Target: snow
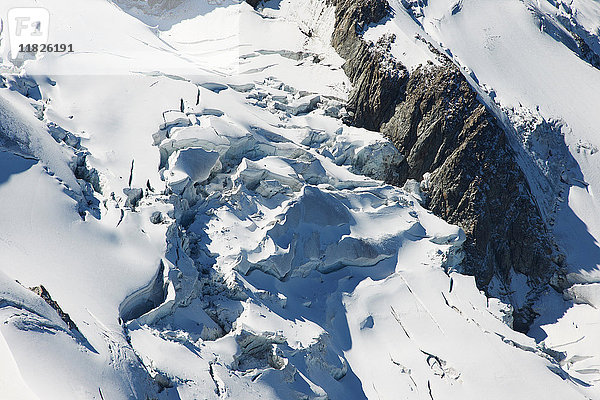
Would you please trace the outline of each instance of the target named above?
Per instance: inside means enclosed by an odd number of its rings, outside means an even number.
[[[166,179],[170,188],[175,192],[180,194],[187,184],[206,181],[213,170],[217,165],[219,153],[212,151],[207,151],[201,148],[185,148],[187,149],[175,151],[169,158],[169,169],[166,173]]]
[[[423,208],[414,195],[379,181],[386,168],[403,158],[382,135],[342,124],[349,87],[340,59],[329,45],[334,9],[317,0],[284,0],[267,4],[260,15],[245,4],[212,5],[189,0],[150,5],[131,0],[31,1],[4,0],[1,11],[16,6],[42,6],[51,10],[51,42],[73,42],[76,52],[64,55],[48,54],[11,65],[6,41],[2,39],[2,71],[16,73],[0,91],[0,321],[0,381],[6,398],[156,398],[161,399],[228,398],[428,398],[533,398],[542,392],[547,399],[576,399],[595,394],[567,375],[586,381],[594,366],[573,356],[594,347],[585,340],[566,347],[572,362],[561,365],[536,341],[509,329],[510,309],[478,292],[473,279],[453,272],[461,258],[462,230],[444,222]],[[396,18],[367,30],[366,37],[375,39],[389,30],[396,33],[399,47],[393,54],[411,67],[433,59],[424,43],[413,36],[420,29],[404,10],[397,9]],[[589,316],[598,300],[594,286],[583,286],[572,294],[578,301],[556,325],[545,325],[547,347],[557,349],[575,334],[562,326]],[[490,10],[491,3],[471,1],[452,17],[434,3],[424,13],[450,21],[474,13],[459,24],[475,32],[483,26],[478,9]],[[513,95],[533,93],[529,104],[535,104],[545,73],[517,92],[507,80],[492,81],[504,108],[521,100]],[[489,62],[499,62],[512,53],[497,53],[495,61],[472,59],[468,40],[443,43],[465,61],[483,83]],[[80,331],[69,330],[56,311],[28,288],[43,284]],[[520,3],[510,2],[509,9],[530,41],[544,36],[530,27],[530,18]],[[560,66],[584,73],[581,79],[597,77],[573,55],[562,52]],[[594,119],[583,109],[562,117],[573,131]],[[450,41],[459,29],[456,21],[422,34]],[[554,51],[553,42],[543,39],[538,56]],[[576,154],[593,194],[594,183],[582,158]],[[508,29],[504,19],[491,12],[495,29]],[[84,153],[87,175],[73,167]],[[97,173],[99,191],[90,188],[93,172]],[[573,209],[594,197],[584,193]],[[584,326],[589,338],[595,333],[595,324]],[[579,137],[595,144],[589,131]],[[593,96],[592,82],[583,94]]]
[[[479,294],[462,289],[463,284],[472,284],[452,274],[456,287],[450,294],[447,290],[449,278],[441,270],[421,265],[404,264],[400,261],[395,274],[379,282],[365,280],[344,300],[348,313],[348,323],[352,345],[348,358],[351,365],[356,365],[355,373],[373,383],[371,387],[364,387],[367,397],[388,397],[411,398],[416,391],[418,396],[426,396],[429,391],[433,398],[482,398],[481,388],[485,386],[485,398],[502,399],[506,397],[506,386],[519,388],[518,397],[535,397],[541,393],[550,398],[579,398],[576,392],[563,387],[552,393],[546,389],[557,377],[550,375],[538,375],[532,380],[530,374],[539,358],[535,354],[513,348],[500,356],[496,351],[498,344],[509,343],[515,333],[488,312]],[[360,330],[360,321],[368,317],[373,318],[373,328]],[[407,248],[406,252],[423,252],[419,245]],[[457,344],[458,337],[470,345],[468,349]],[[399,260],[407,258],[401,251]],[[523,344],[534,347],[531,342]]]
[[[410,70],[412,70],[420,65],[424,65],[430,62],[436,64],[440,64],[436,57],[430,50],[427,43],[426,43],[418,37],[428,36],[413,20],[411,16],[407,13],[399,0],[393,0],[389,2],[394,10],[394,17],[373,26],[369,26],[363,34],[364,39],[374,43],[385,34],[392,34],[396,37],[390,54]]]

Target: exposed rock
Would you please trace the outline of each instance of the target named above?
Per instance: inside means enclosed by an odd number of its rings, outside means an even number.
[[[555,15],[556,19],[560,24],[565,29],[572,35],[573,42],[568,47],[583,60],[587,62],[595,68],[600,69],[600,56],[598,52],[600,48],[600,39],[598,36],[598,31],[595,32],[589,31],[577,21],[573,14],[573,10],[565,3],[560,3],[560,6],[563,8],[564,12],[559,12]],[[566,41],[568,44],[569,40]]]
[[[253,7],[257,7],[261,0],[247,0],[245,1]]]
[[[362,39],[359,32],[370,24],[378,22],[387,16],[390,9],[387,1],[375,0],[326,0],[336,7],[336,24],[331,43],[336,50],[346,61],[343,68],[355,88],[349,97],[348,108],[352,115],[349,121],[371,130],[378,130],[382,123],[388,120],[394,112],[394,108],[403,92],[409,73],[403,65],[395,61],[390,61],[382,51],[377,46],[369,44]]]
[[[54,301],[47,290],[43,285],[35,286],[29,289],[39,296],[56,311],[59,316],[65,323],[70,330],[79,332],[77,327],[68,314],[63,311],[56,301]]]
[[[574,33],[573,32],[574,39],[576,43],[579,50],[580,56],[583,59],[596,68],[600,70],[600,56],[594,52],[582,37]]]
[[[460,225],[469,236],[464,246],[468,255],[464,263],[465,271],[476,276],[479,285],[485,288],[496,274],[508,287],[511,268],[529,277],[534,287],[548,282],[555,269],[549,256],[554,252],[554,247],[532,198],[525,178],[517,164],[503,132],[489,112],[477,100],[476,95],[459,71],[449,66],[418,68],[410,77],[406,92],[406,99],[397,106],[395,114],[381,129],[407,158],[401,168],[399,185],[409,178],[421,180],[426,172],[431,172],[428,192],[430,209],[448,221]]]
[[[405,67],[385,55],[393,36],[374,44],[368,44],[359,36],[362,28],[386,18],[389,8],[386,0],[329,0],[336,6],[336,25],[331,43],[346,61],[344,68],[354,87],[348,106],[352,116],[347,122],[384,133],[405,157],[395,174],[388,174],[388,182],[401,186],[409,179],[420,181],[428,177],[425,187],[428,207],[435,213],[451,223],[461,226],[468,235],[464,245],[466,256],[462,264],[463,272],[474,275],[479,287],[486,290],[489,295],[500,296],[515,306],[515,329],[525,331],[536,316],[530,307],[541,289],[547,286],[558,268],[551,258],[556,255],[556,246],[548,233],[524,175],[517,163],[503,131],[493,116],[479,101],[476,94],[459,70],[439,53],[441,65],[419,67],[409,75]],[[526,305],[514,303],[510,290],[512,270],[527,276],[529,289]],[[495,276],[502,286],[492,291],[490,285]]]

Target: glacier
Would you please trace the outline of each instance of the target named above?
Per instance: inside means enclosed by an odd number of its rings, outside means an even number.
[[[402,188],[387,184],[388,175],[405,157],[380,133],[348,125],[346,104],[353,86],[342,68],[344,61],[331,45],[336,6],[323,0],[269,0],[255,8],[240,1],[42,0],[2,0],[0,16],[13,7],[45,7],[51,12],[51,42],[74,44],[74,53],[25,56],[12,61],[6,30],[0,42],[0,399],[6,399],[506,399],[600,399],[598,245],[596,134],[600,71],[581,55],[574,34],[596,51],[600,10],[594,1],[465,0],[391,1],[391,18],[364,29],[363,38],[375,42],[383,35],[395,34],[390,54],[410,69],[440,61],[431,47],[449,56],[505,127],[545,218],[567,257],[569,287],[563,296],[548,290],[535,306],[539,315],[528,336],[512,329],[512,306],[479,290],[473,277],[461,273],[465,232],[425,209],[423,198],[428,180],[407,182]],[[62,311],[32,290],[42,285]],[[513,278],[515,296],[521,295],[522,277]]]

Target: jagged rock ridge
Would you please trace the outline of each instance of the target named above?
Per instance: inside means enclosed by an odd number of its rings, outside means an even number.
[[[332,40],[333,47],[347,60],[344,68],[355,88],[349,99],[350,124],[383,132],[406,157],[398,170],[388,174],[388,181],[401,186],[409,179],[421,181],[428,175],[426,189],[428,207],[439,216],[462,227],[466,233],[464,271],[475,276],[479,287],[485,289],[489,295],[501,296],[515,306],[515,329],[525,331],[536,316],[531,307],[538,293],[545,288],[559,269],[557,249],[544,224],[526,179],[519,167],[502,129],[493,116],[477,98],[476,94],[456,66],[443,55],[437,54],[441,65],[424,65],[409,74],[405,67],[382,52],[377,45],[366,43],[359,34],[361,30],[386,18],[389,8],[388,2],[379,0],[329,0],[336,8],[336,25]],[[517,304],[511,297],[510,288],[513,271],[526,275],[530,289],[525,304]],[[494,286],[494,277],[500,282],[499,288]]]

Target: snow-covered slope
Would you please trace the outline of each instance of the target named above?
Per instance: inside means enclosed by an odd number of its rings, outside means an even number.
[[[419,193],[383,184],[386,169],[402,157],[381,134],[343,125],[349,82],[341,68],[343,62],[329,45],[334,16],[332,8],[320,0],[269,1],[259,14],[245,3],[206,4],[190,0],[149,4],[131,0],[3,0],[0,12],[16,6],[47,7],[51,15],[50,42],[74,44],[74,54],[50,54],[10,63],[5,35],[1,43],[3,87],[0,91],[0,372],[0,399],[65,399],[331,398],[490,399],[517,398],[580,399],[600,397],[592,381],[594,365],[578,355],[592,356],[594,324],[582,325],[597,303],[593,285],[572,288],[578,302],[558,324],[544,328],[549,335],[544,344],[510,329],[510,308],[478,292],[473,279],[457,273],[465,233],[419,206]],[[546,84],[541,80],[528,81],[529,104],[510,90],[511,82],[489,78],[500,106],[547,104],[540,114],[562,106],[552,90],[539,95],[537,85]],[[593,163],[583,150],[575,154],[592,194],[574,185],[568,203],[576,216],[594,206]],[[458,34],[438,32],[421,22],[428,34],[437,38],[471,68],[483,86],[487,65],[469,64],[473,50]],[[420,28],[398,3],[396,26],[403,29],[410,66],[430,58],[427,47],[412,38]],[[575,107],[575,96],[564,98],[574,113],[561,115],[574,134],[597,117]],[[490,5],[482,0],[461,5],[464,29],[478,29],[480,8]],[[586,108],[594,100],[594,71],[570,52],[560,62],[590,75]],[[421,17],[434,22],[446,10],[434,1]],[[562,327],[572,323],[590,330],[586,337],[565,345],[580,328]],[[521,20],[530,16],[521,2],[507,2]],[[559,212],[555,218],[557,234],[570,226]],[[26,289],[43,285],[54,302]],[[578,136],[593,144],[592,129]],[[592,257],[580,267],[593,271]],[[580,24],[592,24],[591,10]],[[583,218],[594,236],[595,224]]]

